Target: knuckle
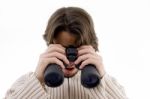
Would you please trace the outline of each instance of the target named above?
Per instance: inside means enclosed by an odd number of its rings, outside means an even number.
[[[59,60],[56,60],[56,64],[60,65],[61,67],[63,63]]]
[[[54,56],[58,56],[58,52],[53,52],[52,55]]]
[[[89,48],[93,49],[93,46],[91,45],[89,45]]]
[[[54,44],[50,44],[47,49],[50,49],[53,45]]]
[[[78,61],[82,61],[84,59],[80,56],[78,59]]]
[[[85,62],[82,62],[81,67],[83,67],[87,64]]]
[[[47,64],[48,62],[48,60],[44,58],[41,58],[40,62],[44,64]]]
[[[41,57],[43,57],[45,53],[41,53],[40,56]]]
[[[52,58],[53,61],[57,61],[58,59],[55,57]]]

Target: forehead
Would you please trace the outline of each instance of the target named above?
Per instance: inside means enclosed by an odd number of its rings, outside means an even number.
[[[65,47],[68,47],[70,45],[76,46],[77,36],[71,33],[64,31],[61,32],[60,31],[57,35],[55,39],[55,43],[60,44]]]

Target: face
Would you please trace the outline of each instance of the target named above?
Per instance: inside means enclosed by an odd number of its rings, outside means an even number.
[[[58,34],[55,40],[55,41],[57,44],[61,44],[62,46],[66,47],[70,45],[74,45],[75,47],[75,42],[77,38],[76,36],[67,32],[64,31],[59,33]],[[73,62],[70,62],[69,66],[68,66],[64,69],[63,70],[65,78],[66,77],[71,77],[75,75],[78,71],[78,70],[75,66]]]

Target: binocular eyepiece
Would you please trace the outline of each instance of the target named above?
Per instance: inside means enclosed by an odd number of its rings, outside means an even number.
[[[63,83],[64,79],[64,75],[62,70],[60,66],[56,64],[48,64],[48,65],[44,72],[44,80],[46,85],[50,87],[55,87],[59,86]],[[84,87],[91,88],[95,87],[96,86],[100,83],[100,76],[94,65],[90,64],[88,64],[88,65],[84,67],[81,71],[81,83]],[[74,62],[78,57],[77,56],[78,52],[76,48],[74,46],[70,46],[66,48],[66,54],[67,58],[70,62]],[[79,68],[80,64],[76,65],[76,68],[80,69]],[[65,66],[67,66],[66,64]]]

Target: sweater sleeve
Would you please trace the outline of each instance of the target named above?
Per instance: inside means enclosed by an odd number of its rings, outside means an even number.
[[[101,80],[100,84],[96,87],[95,88],[91,88],[89,89],[85,88],[87,92],[88,92],[91,97],[93,97],[93,99],[128,99],[125,93],[123,86],[122,86],[117,82],[115,78],[112,77],[107,74],[105,74]]]
[[[11,87],[7,92],[4,99],[34,99],[32,98],[37,99],[44,99],[44,98],[46,95],[46,93],[43,87],[39,81],[36,77],[34,73],[32,72],[30,73],[29,73],[20,77]]]

